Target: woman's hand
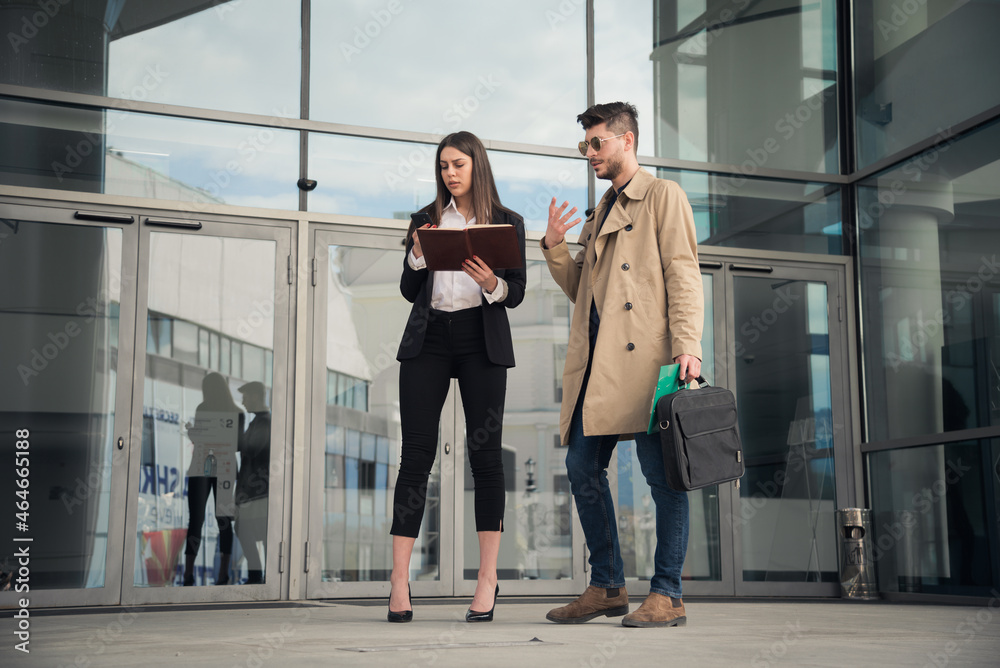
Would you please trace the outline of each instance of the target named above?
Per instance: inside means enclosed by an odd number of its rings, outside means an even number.
[[[413,244],[412,251],[415,258],[419,258],[423,255],[418,236],[416,230],[412,233]],[[437,226],[430,224],[424,224],[420,229],[425,229],[434,228]]]
[[[473,256],[472,260],[467,258],[463,264],[463,271],[468,275],[483,289],[488,293],[492,293],[496,288],[498,283],[498,279],[492,270],[477,256]]]

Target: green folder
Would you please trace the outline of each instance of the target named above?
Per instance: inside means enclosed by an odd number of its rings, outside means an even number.
[[[652,401],[650,413],[650,420],[647,434],[653,434],[659,431],[655,413],[656,406],[661,397],[672,393],[683,387],[678,378],[679,370],[679,364],[674,363],[661,366],[658,380]]]

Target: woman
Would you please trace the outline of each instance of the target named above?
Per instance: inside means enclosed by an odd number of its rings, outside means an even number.
[[[469,132],[457,132],[442,139],[437,151],[437,200],[425,208],[435,227],[464,227],[474,224],[509,224],[515,227],[521,251],[521,268],[493,270],[477,257],[466,259],[461,272],[428,272],[413,222],[410,226],[400,287],[403,296],[413,304],[396,359],[400,361],[401,462],[395,489],[393,512],[393,563],[388,620],[406,623],[412,619],[408,582],[410,558],[423,515],[428,477],[436,455],[439,420],[451,378],[458,378],[465,413],[469,458],[475,482],[475,518],[480,547],[480,564],[476,592],[466,621],[491,621],[498,593],[497,562],[505,502],[501,447],[501,434],[507,369],[514,366],[513,348],[506,309],[516,307],[523,299],[525,286],[523,218],[501,205],[486,152],[480,140]]]
[[[184,586],[195,585],[195,563],[202,541],[202,530],[206,514],[206,503],[211,492],[215,500],[215,515],[219,530],[220,565],[216,578],[216,585],[228,584],[233,541],[233,517],[235,513],[233,487],[236,477],[236,454],[239,440],[243,432],[244,414],[232,398],[226,378],[215,372],[210,372],[202,380],[203,400],[197,407],[193,424],[188,424],[188,435],[193,444],[192,458],[187,474],[189,522],[186,540]]]

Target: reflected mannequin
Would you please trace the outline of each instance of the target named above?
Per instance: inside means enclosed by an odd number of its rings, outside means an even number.
[[[195,585],[195,562],[201,545],[206,503],[211,492],[215,501],[215,514],[219,529],[220,564],[215,584],[229,584],[229,570],[233,544],[233,517],[235,513],[234,492],[236,473],[236,453],[244,422],[244,413],[234,401],[225,378],[221,374],[213,372],[206,375],[202,382],[203,400],[197,408],[193,424],[187,423],[187,432],[193,446],[191,461],[187,474],[189,521],[186,541],[184,586]]]
[[[254,415],[240,441],[239,448],[241,462],[236,485],[236,505],[237,511],[236,532],[247,561],[248,577],[246,584],[264,584],[264,561],[258,548],[258,542],[266,559],[267,509],[269,489],[271,424],[271,414],[266,402],[264,385],[256,380],[239,387],[247,412]]]

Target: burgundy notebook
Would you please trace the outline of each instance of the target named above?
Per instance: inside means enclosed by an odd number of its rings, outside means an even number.
[[[461,271],[463,262],[476,254],[492,270],[524,267],[515,227],[508,224],[489,224],[487,225],[473,225],[464,229],[446,228],[429,228],[416,230],[429,271]]]

